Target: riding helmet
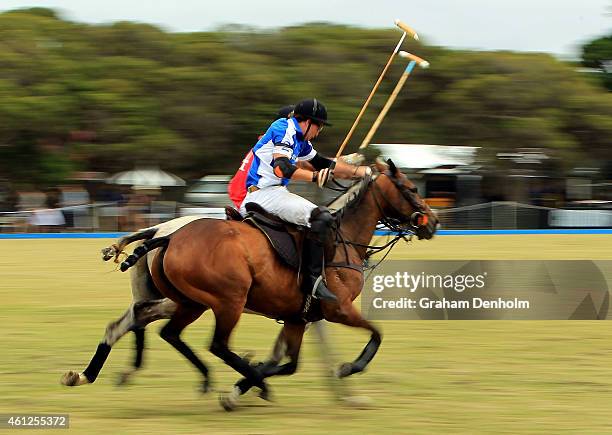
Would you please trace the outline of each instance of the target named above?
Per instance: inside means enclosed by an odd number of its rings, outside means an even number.
[[[303,100],[297,103],[293,111],[295,115],[299,115],[303,117],[324,125],[331,125],[327,120],[327,111],[325,105],[321,102],[315,98]]]
[[[278,111],[276,116],[277,118],[275,119],[282,118],[288,118],[294,110],[295,109],[295,105],[286,105],[288,106],[281,107]]]

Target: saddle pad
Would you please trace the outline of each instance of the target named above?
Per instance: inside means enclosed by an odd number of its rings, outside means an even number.
[[[277,227],[273,227],[266,224],[267,220],[259,220],[260,216],[256,213],[250,212],[244,220],[244,221],[263,232],[276,252],[286,264],[295,270],[299,270],[300,258],[298,247],[298,243],[301,247],[301,237],[297,234],[290,234],[286,229],[282,230]]]
[[[299,269],[303,236],[303,229],[296,225],[288,223],[269,213],[255,203],[246,203],[247,215],[244,219],[237,210],[230,206],[225,208],[226,215],[228,220],[242,221],[260,230],[266,237],[283,262],[295,270]]]

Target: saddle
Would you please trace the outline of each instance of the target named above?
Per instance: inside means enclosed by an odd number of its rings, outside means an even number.
[[[255,203],[247,203],[245,207],[247,211],[247,216],[243,218],[237,210],[230,206],[225,207],[227,220],[232,220],[243,221],[260,230],[266,237],[283,262],[296,271],[300,268],[303,240],[306,228],[302,226],[289,223],[268,212],[259,205]]]
[[[247,203],[245,207],[247,211],[247,216],[243,218],[242,215],[234,208],[228,205],[225,209],[227,219],[245,222],[258,229],[264,234],[282,261],[294,270],[299,271],[302,258],[302,249],[306,228],[301,226],[289,223],[268,212],[256,203]],[[320,302],[309,295],[304,295],[302,305],[301,314],[294,318],[284,319],[277,319],[281,321],[313,322],[323,319]]]

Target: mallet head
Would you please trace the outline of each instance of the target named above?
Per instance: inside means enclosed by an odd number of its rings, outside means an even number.
[[[419,37],[415,30],[413,29],[409,26],[398,19],[395,19],[395,23],[400,29],[413,37],[414,39],[418,41]]]
[[[422,68],[427,68],[430,66],[429,62],[413,54],[409,53],[405,51],[400,51],[399,54],[400,57],[409,59],[414,61]]]

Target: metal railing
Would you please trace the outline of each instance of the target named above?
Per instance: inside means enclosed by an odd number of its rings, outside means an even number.
[[[612,210],[587,209],[581,210],[551,208],[513,202],[491,202],[469,206],[445,209],[441,209],[437,211],[442,227],[446,229],[534,229],[557,228],[612,228]]]
[[[51,209],[41,209],[10,212],[0,212],[0,232],[8,233],[49,232],[102,232],[131,231],[166,221],[178,216],[197,215],[214,218],[225,218],[224,209],[219,207],[196,207],[173,202],[155,201],[145,207],[128,205],[113,202],[97,203]],[[612,228],[612,210],[588,209],[582,210],[550,208],[512,202],[491,202],[455,208],[440,209],[436,211],[443,229],[535,229],[558,228]]]

